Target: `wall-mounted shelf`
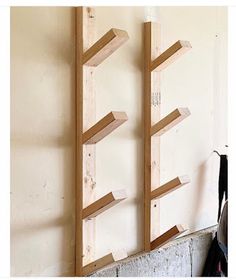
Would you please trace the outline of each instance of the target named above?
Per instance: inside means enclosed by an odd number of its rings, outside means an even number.
[[[120,202],[125,199],[127,198],[127,196],[125,190],[120,190],[116,191],[113,191],[104,196],[93,203],[87,207],[83,209],[83,219],[87,219],[94,218],[98,215],[102,213]]]
[[[167,231],[163,234],[161,235],[151,242],[151,250],[157,249],[162,246],[163,246],[167,243],[181,234],[188,230],[188,229],[183,226],[184,225],[178,224],[180,225],[176,225]]]
[[[152,22],[146,22],[144,25],[144,250],[149,251],[162,246],[169,241],[187,230],[187,229],[180,225],[176,225],[166,232],[160,235],[159,199],[164,196],[174,191],[190,182],[189,178],[185,176],[178,177],[160,186],[160,136],[190,115],[189,108],[178,108],[163,118],[160,117],[160,110],[161,106],[160,102],[161,98],[160,75],[160,71],[164,69],[191,48],[191,44],[187,41],[180,40],[175,43],[164,52],[160,54],[160,25]]]
[[[178,108],[176,109],[165,117],[151,127],[151,136],[160,136],[182,121],[183,120],[190,115],[190,112],[188,108]]]
[[[118,29],[113,28],[109,31],[92,46],[84,53],[83,58],[83,64],[87,65],[88,66],[97,66],[101,63],[114,52],[123,44],[129,39],[129,37],[126,31]]]
[[[85,276],[90,274],[100,269],[105,266],[128,257],[126,252],[121,250],[122,251],[117,251],[109,254],[87,265],[83,267],[83,270],[82,275]]]
[[[96,143],[101,140],[125,122],[128,118],[125,112],[110,112],[106,116],[96,123],[96,116],[94,76],[95,66],[99,65],[123,44],[128,40],[128,35],[126,31],[113,28],[109,31],[100,39],[94,43],[95,18],[93,9],[88,7],[80,7],[75,8],[76,14],[76,103],[76,261],[75,272],[76,276],[84,276],[91,273],[104,266],[113,262],[127,257],[126,253],[122,251],[118,252],[113,252],[101,258],[95,260],[95,217],[112,207],[126,198],[125,190],[113,191],[109,193],[97,200],[95,196],[96,182],[96,163],[95,159],[96,153]]]
[[[155,189],[151,192],[151,199],[161,198],[162,197],[189,183],[190,183],[190,180],[188,176],[186,175],[184,176],[176,177],[176,178],[159,187]]]
[[[108,114],[93,126],[85,132],[83,134],[83,144],[95,144],[101,140],[126,121],[128,120],[127,114],[124,112],[115,112],[113,111]]]
[[[160,55],[153,61],[151,63],[151,71],[159,71],[163,70],[169,65],[172,63],[182,55],[186,53],[187,51],[191,49],[191,45],[190,42],[186,41],[179,40]]]

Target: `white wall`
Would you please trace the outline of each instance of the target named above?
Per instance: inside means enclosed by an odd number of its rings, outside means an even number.
[[[129,33],[129,41],[97,68],[95,74],[97,98],[97,120],[112,110],[125,110],[130,120],[103,140],[97,144],[97,197],[101,196],[112,189],[126,188],[129,198],[97,218],[96,227],[96,256],[99,257],[115,249],[125,248],[130,255],[142,249],[142,238],[143,145],[142,136],[142,22],[147,19],[158,19],[162,26],[162,44],[163,50],[179,39],[189,40],[194,48],[163,72],[161,84],[163,116],[177,107],[190,107],[191,116],[161,138],[161,179],[162,183],[178,175],[188,174],[192,180],[190,184],[162,199],[160,204],[161,232],[178,223],[187,223],[192,231],[216,224],[217,201],[218,157],[212,153],[214,148],[224,153],[224,146],[227,142],[226,116],[227,90],[226,78],[227,74],[227,9],[220,7],[162,7],[158,8],[130,7],[100,7],[95,10],[97,39],[112,27],[124,29]],[[73,199],[74,195],[73,172],[73,127],[74,123],[73,102],[73,72],[74,68],[73,55],[74,30],[72,8],[12,8],[11,33],[12,56],[11,67],[11,128],[12,192],[11,196],[12,218],[11,255],[12,275],[22,276],[31,275],[72,275],[74,268],[74,218]]]

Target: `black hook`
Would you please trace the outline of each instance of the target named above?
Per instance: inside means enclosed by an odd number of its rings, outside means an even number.
[[[218,151],[214,150],[213,152],[217,153],[219,157],[220,156],[221,156]]]

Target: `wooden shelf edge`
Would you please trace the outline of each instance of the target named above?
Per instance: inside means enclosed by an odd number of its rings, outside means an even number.
[[[119,250],[111,253],[83,267],[82,272],[83,270],[83,276],[85,276],[95,272],[100,269],[114,262],[124,259],[128,257],[127,253],[123,250]]]
[[[110,133],[121,125],[128,120],[127,114],[124,112],[120,112],[112,111],[85,132],[83,134],[83,144],[95,144],[101,140]]]
[[[179,58],[182,55],[192,48],[192,47],[189,41],[178,40],[178,41],[171,46],[166,50],[151,63],[151,71],[160,71],[164,69]]]
[[[82,218],[85,219],[89,219],[94,218],[100,214],[114,206],[123,200],[127,198],[127,195],[125,190],[123,188],[122,190],[118,190],[110,192],[87,207],[83,209],[82,214]]]
[[[161,198],[162,197],[189,183],[190,181],[189,177],[186,175],[182,175],[184,176],[179,176],[161,186],[157,188],[151,192],[151,199]]]
[[[187,117],[191,114],[188,108],[177,108],[157,123],[151,127],[151,131],[150,132],[151,136],[160,136],[169,130],[174,126],[181,122],[181,121]]]
[[[123,44],[129,39],[128,33],[126,31],[114,28],[112,28],[93,45],[83,54],[83,64],[89,66],[97,66],[101,63],[114,52]]]
[[[177,225],[176,225],[163,234],[161,235],[151,242],[151,250],[157,249],[163,246],[170,241],[178,236],[189,229],[180,224],[179,224]]]

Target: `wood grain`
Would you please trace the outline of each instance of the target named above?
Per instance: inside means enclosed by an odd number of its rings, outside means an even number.
[[[85,276],[95,272],[101,268],[114,262],[117,261],[121,260],[127,257],[127,253],[124,251],[120,250],[109,254],[87,265],[83,267],[83,275]]]
[[[164,196],[189,183],[190,181],[189,177],[186,174],[185,176],[181,176],[177,177],[163,185],[157,188],[151,192],[151,199],[160,198]]]
[[[190,115],[190,112],[188,108],[177,108],[157,123],[151,127],[151,131],[150,132],[151,136],[159,136],[163,134],[179,123],[184,119]]]
[[[91,204],[96,198],[95,194],[96,192],[96,145],[83,145],[83,208]],[[83,66],[83,131],[88,130],[96,121],[96,91],[95,87],[94,74],[95,68],[88,66]],[[92,219],[88,220],[83,220],[83,266],[93,261],[95,257],[96,227],[96,219]],[[96,20],[94,8],[88,7],[83,7],[83,53],[93,45],[95,38],[95,18]]]
[[[113,28],[110,30],[92,46],[84,53],[83,58],[83,63],[86,65],[93,66],[97,66],[102,62],[114,52],[123,44],[129,39],[129,37],[126,31],[118,29]]]
[[[83,45],[83,7],[79,7],[75,9],[75,30],[76,28],[75,37],[75,59],[76,63],[75,68],[75,109],[76,113],[75,132],[76,139],[75,140],[75,148],[76,152],[75,165],[76,171],[75,186],[76,206],[75,204],[76,212],[76,219],[75,226],[76,224],[75,249],[75,275],[82,276],[83,258],[83,223],[82,219],[83,199],[83,147],[82,142],[83,120],[83,65],[82,58],[83,50],[80,45]]]
[[[117,204],[123,200],[127,198],[127,196],[125,190],[116,190],[118,191],[113,191],[104,196],[93,203],[84,209],[83,210],[82,215],[83,213],[83,219],[87,219],[94,218],[98,215],[109,209]]]
[[[118,127],[128,120],[128,118],[125,112],[115,112],[113,111],[108,114],[93,126],[85,132],[83,134],[83,144],[94,144],[100,141],[101,140],[113,131]]]
[[[160,55],[151,63],[151,71],[159,71],[163,70],[172,63],[178,59],[176,58],[178,58],[192,48],[190,42],[186,41],[179,40],[175,43]]]
[[[184,225],[178,224],[180,225],[176,225],[163,234],[158,237],[153,241],[151,243],[151,250],[153,250],[159,248],[167,243],[178,236],[184,232],[188,230],[188,229],[183,226]]]
[[[151,209],[150,204],[151,198],[150,200],[151,186],[151,140],[150,136],[151,118],[151,74],[150,70],[151,62],[151,22],[146,22],[148,23],[144,23],[144,229],[144,251],[150,251],[150,246],[151,236],[150,238],[151,230]]]

